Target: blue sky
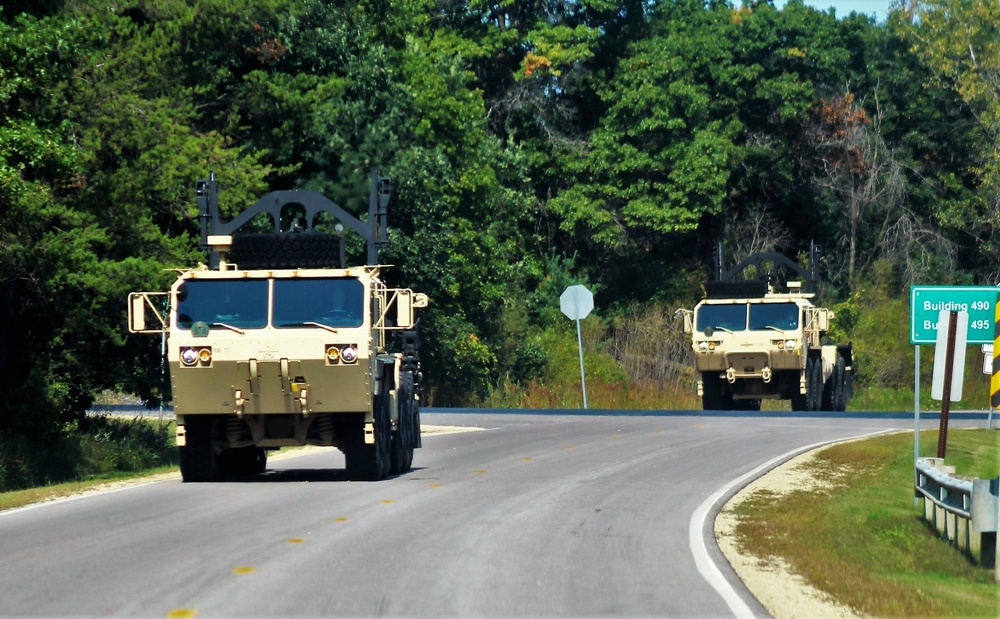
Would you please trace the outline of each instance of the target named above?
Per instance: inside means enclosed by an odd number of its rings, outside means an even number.
[[[852,11],[867,15],[874,15],[879,22],[883,22],[886,17],[890,0],[804,0],[804,4],[811,6],[824,11],[833,6],[838,18],[847,17]],[[775,0],[774,5],[780,9],[787,0]]]

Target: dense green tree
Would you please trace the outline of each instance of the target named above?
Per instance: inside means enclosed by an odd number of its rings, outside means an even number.
[[[0,23],[3,31],[0,66],[4,67],[2,99],[4,125],[0,130],[0,245],[0,275],[5,283],[0,345],[4,397],[0,399],[0,426],[37,434],[51,431],[58,422],[84,410],[99,389],[123,385],[148,396],[158,381],[147,371],[132,371],[137,353],[156,370],[154,346],[125,340],[121,306],[129,291],[165,285],[162,268],[187,263],[194,258],[192,236],[197,220],[188,200],[192,179],[201,174],[206,160],[218,162],[235,193],[257,194],[268,170],[230,144],[224,133],[196,131],[191,125],[196,113],[186,85],[173,79],[181,60],[169,52],[177,33],[169,19],[157,25],[152,14],[131,6],[118,11],[99,3],[44,17],[19,16]]]
[[[771,2],[439,0],[189,0],[86,1],[5,4],[0,17],[0,427],[42,435],[83,409],[96,390],[115,386],[152,398],[160,383],[157,341],[125,336],[123,300],[128,291],[165,288],[169,269],[201,262],[193,182],[213,171],[219,180],[224,214],[230,217],[271,189],[314,188],[355,213],[364,213],[372,167],[394,177],[396,190],[389,212],[391,243],[382,254],[390,279],[430,294],[432,305],[423,320],[427,384],[436,404],[472,402],[497,386],[545,375],[546,343],[565,325],[556,301],[567,283],[587,282],[597,292],[600,313],[647,300],[696,297],[713,243],[725,240],[732,260],[763,248],[798,253],[813,239],[829,248],[825,263],[841,298],[872,263],[894,271],[899,288],[914,280],[996,280],[997,263],[997,18],[995,1],[929,0],[898,7],[885,25],[858,14],[839,18],[792,0],[778,11]],[[364,250],[352,240],[348,251],[358,259]]]
[[[930,87],[943,86],[957,94],[974,121],[968,145],[973,149],[969,169],[956,173],[954,181],[972,189],[958,199],[947,200],[936,213],[938,220],[963,238],[964,243],[975,247],[974,268],[981,276],[992,282],[1000,280],[1000,154],[1000,4],[992,0],[927,0],[908,4],[898,15],[913,52],[929,67],[934,79]]]

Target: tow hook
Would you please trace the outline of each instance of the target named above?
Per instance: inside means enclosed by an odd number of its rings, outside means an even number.
[[[727,381],[731,384],[735,383],[736,377],[736,371],[731,365],[726,371],[726,375]]]
[[[771,369],[766,365],[761,372],[761,376],[764,383],[769,383],[772,377],[772,373]]]

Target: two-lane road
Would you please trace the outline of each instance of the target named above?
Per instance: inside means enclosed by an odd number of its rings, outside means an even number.
[[[423,424],[478,427],[481,431],[426,436],[410,473],[377,483],[346,482],[341,453],[331,449],[274,462],[266,475],[254,481],[190,485],[170,480],[0,513],[0,615],[259,616],[292,615],[598,615],[721,616],[744,610],[767,614],[742,587],[713,543],[707,499],[757,467],[808,445],[895,429],[912,429],[912,420],[874,416],[806,418],[783,415],[737,416],[661,413],[597,415],[423,412]],[[695,543],[698,529],[706,542]]]

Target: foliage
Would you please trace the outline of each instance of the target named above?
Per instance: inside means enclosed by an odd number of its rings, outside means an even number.
[[[54,484],[74,480],[83,480],[109,476],[117,473],[138,471],[177,463],[177,451],[173,443],[172,429],[141,418],[125,419],[103,416],[85,417],[78,423],[66,426],[61,432],[36,440],[8,431],[0,433],[0,492]]]
[[[965,200],[952,202],[942,209],[939,216],[943,224],[970,236],[983,246],[984,262],[976,269],[995,281],[1000,275],[1000,262],[996,257],[1000,248],[997,232],[1000,228],[1000,7],[995,2],[944,0],[924,0],[910,4],[901,18],[901,27],[911,45],[911,49],[930,69],[935,81],[956,93],[975,120],[975,130],[970,141],[973,159],[965,172],[976,191],[969,194]]]
[[[125,336],[123,299],[130,290],[163,290],[171,277],[162,270],[203,262],[192,182],[214,171],[227,218],[271,189],[307,188],[320,191],[348,210],[362,214],[372,167],[395,178],[390,211],[389,278],[428,294],[433,304],[422,320],[427,401],[442,405],[481,401],[503,387],[546,389],[548,381],[570,382],[558,296],[568,284],[584,282],[599,294],[588,352],[597,380],[612,386],[684,385],[685,352],[665,317],[700,294],[713,244],[722,240],[737,254],[768,248],[796,256],[813,240],[827,247],[830,300],[856,312],[844,333],[858,343],[861,385],[904,385],[908,354],[878,326],[905,314],[903,296],[909,283],[977,283],[997,280],[996,17],[993,4],[946,0],[909,3],[882,25],[857,14],[841,19],[791,0],[779,11],[771,3],[584,1],[570,2],[239,0],[6,3],[0,16],[0,390],[0,429],[43,442],[83,414],[94,394],[106,388],[134,392],[150,403],[169,397],[158,360],[158,341]],[[894,284],[869,281],[885,262]],[[347,251],[357,261],[364,250],[352,240]]]

